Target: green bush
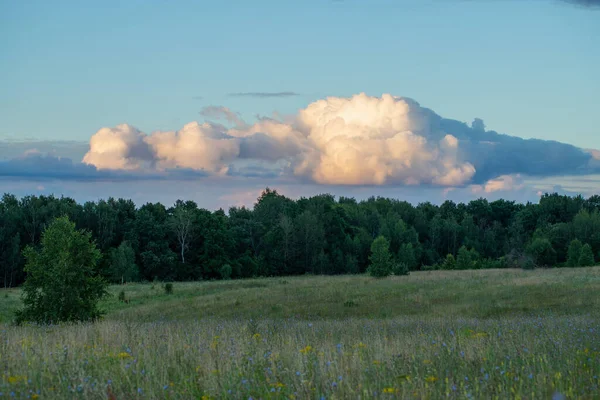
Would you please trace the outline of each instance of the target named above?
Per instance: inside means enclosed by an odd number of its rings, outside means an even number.
[[[231,265],[227,264],[225,264],[219,269],[219,273],[221,277],[221,279],[226,280],[232,279],[231,278],[232,273],[232,269]]]
[[[66,216],[54,220],[43,232],[39,249],[29,246],[23,251],[26,261],[25,270],[27,277],[23,287],[23,308],[16,313],[16,322],[32,321],[38,323],[51,323],[85,321],[97,320],[102,314],[98,307],[98,301],[107,295],[107,283],[96,274],[96,266],[101,257],[101,253],[92,241],[90,233],[76,230],[75,225]]]
[[[389,241],[383,236],[378,236],[373,242],[371,246],[370,264],[367,271],[371,276],[379,278],[389,276],[392,272],[392,267],[391,254],[389,250]]]
[[[544,267],[553,267],[556,263],[556,252],[553,248],[549,240],[545,238],[535,238],[530,244],[527,248],[526,252],[530,255],[537,266]]]
[[[472,249],[470,251],[467,247],[463,245],[458,251],[458,255],[456,259],[456,269],[462,270],[471,269],[475,269],[479,267],[478,263],[480,258],[479,254],[476,250]]]
[[[593,253],[592,249],[590,245],[586,243],[586,244],[582,246],[579,261],[579,266],[585,267],[586,266],[593,266],[595,262]]]
[[[168,296],[169,295],[173,293],[173,283],[166,283],[164,287],[165,292]]]
[[[125,302],[126,297],[125,295],[125,291],[121,290],[118,295],[118,300],[121,302]]]
[[[393,271],[394,275],[400,276],[404,276],[409,275],[410,271],[408,266],[406,263],[402,262],[397,262],[399,263],[394,264]]]
[[[456,260],[453,254],[447,254],[446,259],[445,257],[444,261],[441,266],[441,269],[446,270],[452,270],[456,269]]]

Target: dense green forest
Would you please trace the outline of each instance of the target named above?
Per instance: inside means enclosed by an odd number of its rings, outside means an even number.
[[[265,189],[252,209],[235,207],[213,212],[199,208],[193,201],[178,201],[171,207],[148,203],[138,208],[131,200],[113,198],[80,204],[70,198],[47,196],[30,196],[19,198],[5,193],[0,204],[0,282],[3,287],[17,286],[25,280],[23,250],[28,245],[38,246],[43,229],[56,217],[67,215],[81,229],[89,230],[102,254],[99,273],[114,282],[145,280],[193,280],[305,274],[335,274],[362,273],[367,269],[372,242],[380,235],[386,237],[395,263],[406,265],[410,270],[566,266],[592,265],[600,255],[600,195],[588,199],[552,194],[543,195],[538,204],[523,204],[502,200],[490,202],[482,198],[462,205],[447,201],[438,206],[427,202],[414,206],[405,201],[373,197],[364,201],[327,195],[291,200],[273,190]]]

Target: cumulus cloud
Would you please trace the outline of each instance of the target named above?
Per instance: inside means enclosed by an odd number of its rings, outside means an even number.
[[[82,161],[101,170],[126,171],[201,171],[208,174],[265,177],[284,176],[320,184],[351,185],[429,185],[451,187],[471,185],[486,193],[504,190],[508,187],[519,188],[521,176],[547,176],[594,173],[600,170],[597,152],[553,141],[527,140],[486,130],[484,121],[476,118],[470,126],[462,122],[443,118],[411,99],[384,94],[380,97],[371,97],[363,93],[347,98],[331,97],[313,102],[290,119],[260,118],[253,124],[246,123],[238,114],[226,107],[210,106],[203,109],[200,114],[208,118],[227,121],[230,126],[209,122],[191,122],[178,131],[159,131],[146,134],[129,125],[101,129],[91,138],[89,150]]]
[[[482,185],[473,185],[471,188],[474,193],[492,193],[502,191],[514,191],[523,189],[525,186],[523,178],[519,173],[515,175],[504,175],[488,181]]]

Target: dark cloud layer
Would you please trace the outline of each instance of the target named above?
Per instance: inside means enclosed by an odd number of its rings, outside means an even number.
[[[586,7],[600,7],[600,0],[562,0],[562,1],[573,4]]]
[[[39,153],[31,153],[13,159],[0,161],[0,178],[10,178],[22,180],[32,180],[36,181],[45,180],[88,181],[125,181],[174,179],[175,180],[195,180],[209,175],[204,171],[182,168],[170,169],[160,172],[99,170],[94,166],[72,161],[72,159]]]

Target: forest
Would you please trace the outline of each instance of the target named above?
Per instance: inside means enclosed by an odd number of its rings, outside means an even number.
[[[4,287],[18,286],[25,280],[23,250],[28,246],[38,246],[45,227],[57,217],[66,216],[80,229],[89,231],[102,255],[97,272],[113,283],[140,281],[185,281],[311,274],[361,274],[367,270],[372,243],[379,235],[386,238],[394,261],[412,270],[443,269],[569,267],[592,265],[600,258],[600,195],[587,198],[545,193],[537,203],[523,204],[505,200],[489,201],[483,198],[464,204],[447,201],[439,206],[426,202],[415,206],[403,200],[375,197],[363,201],[326,194],[292,200],[267,187],[251,209],[244,207],[213,211],[200,208],[192,201],[178,201],[170,207],[151,202],[137,208],[132,200],[112,198],[81,204],[68,197],[4,195],[0,203],[0,284]]]

